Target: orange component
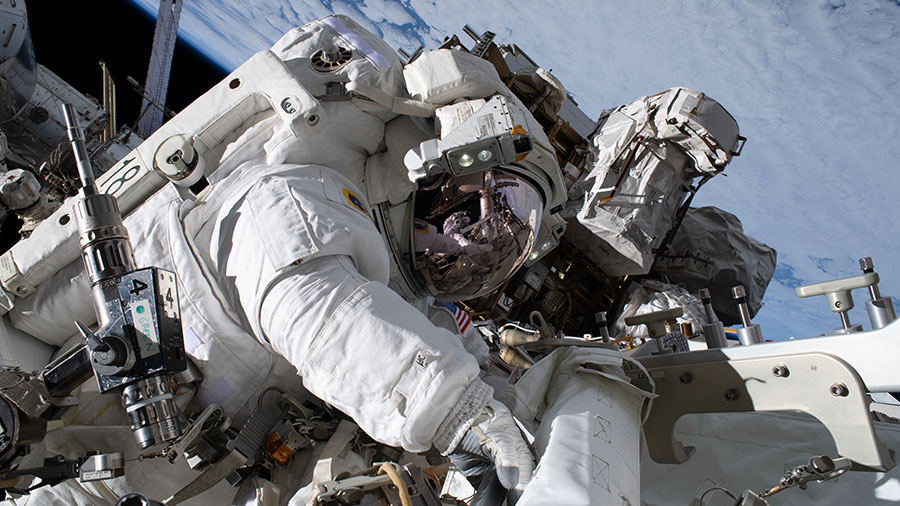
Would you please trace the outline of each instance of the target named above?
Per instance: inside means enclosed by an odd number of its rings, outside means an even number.
[[[269,456],[280,464],[286,464],[290,458],[294,455],[294,451],[284,444],[279,436],[276,432],[271,432],[266,439],[266,449]]]
[[[522,135],[527,135],[530,133],[521,125],[516,124],[510,131],[510,134],[515,135],[517,134]]]

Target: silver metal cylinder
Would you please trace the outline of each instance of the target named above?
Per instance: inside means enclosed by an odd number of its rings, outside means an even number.
[[[81,198],[76,201],[74,211],[79,233],[83,261],[92,286],[105,279],[125,274],[136,269],[132,248],[127,231],[122,221],[117,202],[114,196],[98,193],[94,183],[93,171],[86,149],[83,133],[79,125],[76,110],[69,104],[63,104],[62,108],[67,126],[67,132],[73,149],[82,183]]]
[[[146,378],[126,386],[122,394],[122,401],[138,446],[142,449],[164,442],[173,440],[181,435],[182,429],[178,417],[178,410],[174,402],[170,379],[167,375],[159,375]]]
[[[71,104],[65,103],[62,106],[65,121],[67,125],[67,134],[73,150],[77,167],[84,187],[93,187],[94,183],[94,178],[93,171],[87,151],[84,135],[78,120],[77,112]]]
[[[880,298],[866,301],[866,307],[871,324],[873,329],[879,329],[884,327],[897,318],[897,316],[891,299],[887,297]]]
[[[738,308],[743,327],[748,328],[751,326],[751,317],[746,300],[746,291],[744,285],[737,285],[732,288],[732,293]]]
[[[607,319],[607,311],[601,311],[595,314],[595,318],[598,324],[601,338],[603,343],[611,343],[611,337],[609,333]]]
[[[870,257],[859,258],[859,263],[861,270],[865,273],[869,273],[874,272],[874,265]],[[877,283],[873,283],[868,286],[869,295],[872,300],[876,300],[882,298]]]
[[[718,322],[703,325],[702,330],[708,349],[723,348],[727,346],[727,342],[724,327],[721,321],[716,321]]]
[[[707,319],[707,322],[711,324],[719,321],[719,319],[715,312],[711,302],[711,298],[710,291],[705,288],[699,290],[698,294],[704,307],[705,314]]]
[[[103,194],[96,194],[91,191],[83,191],[83,198],[78,200],[73,208],[79,230],[83,261],[92,285],[111,277],[123,275],[136,269],[132,248],[127,230],[121,220],[115,197]]]
[[[850,329],[852,325],[850,321],[849,316],[846,311],[839,312],[843,328],[844,329]]]
[[[763,336],[759,324],[752,324],[745,327],[737,328],[737,333],[740,343],[745,346],[755,344],[759,344],[764,342]]]

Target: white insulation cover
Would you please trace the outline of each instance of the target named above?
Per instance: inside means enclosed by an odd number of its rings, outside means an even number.
[[[403,73],[409,94],[414,98],[428,103],[444,105],[461,98],[475,99],[498,93],[509,97],[509,90],[498,77],[496,69],[486,60],[457,50],[441,49],[422,53],[416,60],[405,67]]]
[[[723,170],[739,144],[738,124],[718,103],[699,92],[682,88],[673,88],[657,95],[644,97],[629,105],[617,108],[601,119],[601,127],[591,139],[592,169],[581,183],[577,183],[570,192],[570,207],[580,207],[576,219],[599,240],[592,245],[594,259],[606,273],[614,276],[647,274],[653,265],[654,253],[674,223],[674,215],[684,200],[688,186],[696,176],[712,176]],[[591,242],[588,236],[581,240]]]
[[[636,315],[682,307],[684,312],[683,316],[678,318],[678,322],[690,322],[696,331],[700,330],[707,321],[702,304],[696,296],[679,286],[655,280],[643,280],[631,283],[624,298],[625,302],[622,309],[614,324],[614,336],[619,337],[627,335],[637,338],[649,338],[649,334],[645,325],[627,326],[624,322],[625,318]]]
[[[758,312],[765,291],[774,273],[776,262],[776,253],[774,249],[744,233],[739,219],[732,214],[714,207],[689,208],[681,225],[671,244],[657,256],[654,271],[667,277],[672,282],[683,286],[695,295],[701,288],[709,288],[713,306],[719,318],[727,325],[740,323],[740,315],[731,295],[731,288],[739,284],[746,288],[748,305],[752,317]]]
[[[776,484],[786,471],[818,455],[838,456],[833,441],[823,424],[806,414],[782,412],[751,412],[687,415],[681,418],[675,426],[675,437],[684,444],[696,447],[696,453],[684,464],[659,464],[652,461],[646,450],[642,448],[641,481],[641,504],[648,506],[674,506],[697,505],[699,496],[714,486],[725,487],[737,496],[748,489],[758,493]],[[835,479],[821,483],[811,482],[806,490],[794,487],[767,498],[771,506],[801,506],[848,505],[883,506],[900,504],[900,467],[896,467],[887,473],[850,471]],[[875,422],[876,431],[880,439],[892,450],[900,452],[900,426],[891,423]],[[722,491],[713,491],[704,498],[703,506],[732,506],[733,502]]]
[[[645,401],[654,395],[631,385],[622,368],[623,355],[615,351],[592,348],[567,347],[556,350],[529,369],[507,392],[510,407],[526,428],[535,434],[534,447],[539,459],[533,478],[516,504],[522,506],[557,504],[576,505],[640,505],[639,446],[642,419],[641,414]]]

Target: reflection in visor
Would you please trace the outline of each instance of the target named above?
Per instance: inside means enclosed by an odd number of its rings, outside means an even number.
[[[538,193],[528,182],[513,174],[500,170],[491,171],[452,178],[434,191],[420,191],[416,197],[416,219],[414,224],[415,262],[417,270],[422,273],[432,294],[446,300],[463,300],[482,295],[496,288],[519,268],[531,252],[539,229],[542,212],[542,201]]]

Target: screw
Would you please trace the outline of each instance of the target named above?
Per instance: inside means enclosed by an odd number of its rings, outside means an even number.
[[[286,113],[290,114],[294,114],[297,110],[293,104],[290,98],[286,98],[280,103],[281,107]]]
[[[27,288],[24,286],[19,286],[16,291],[18,291],[16,292],[23,295],[27,292]]]
[[[726,400],[730,401],[734,401],[738,399],[739,397],[739,392],[735,389],[732,388],[727,390],[726,391],[724,396]]]
[[[306,121],[309,126],[315,126],[319,121],[319,116],[315,114],[312,114],[307,117]]]
[[[692,374],[689,372],[685,372],[679,377],[679,381],[683,384],[687,384],[692,382],[693,378]]]
[[[786,365],[782,364],[777,364],[772,370],[773,375],[777,377],[789,377],[790,372]]]
[[[830,391],[833,396],[840,397],[845,397],[849,395],[849,388],[843,383],[839,382],[834,384],[830,387]]]

